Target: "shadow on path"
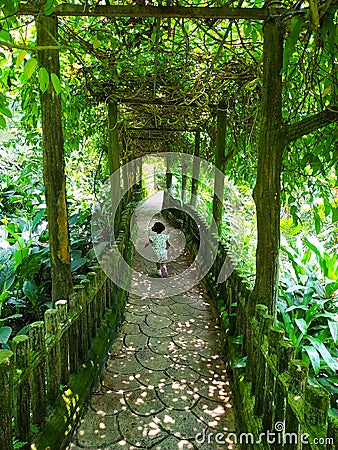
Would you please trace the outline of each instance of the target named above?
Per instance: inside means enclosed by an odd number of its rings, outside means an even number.
[[[216,449],[235,449],[227,440],[227,434],[235,431],[233,406],[230,387],[224,363],[221,358],[221,346],[218,323],[205,291],[199,284],[185,293],[161,298],[145,298],[131,294],[126,309],[126,320],[112,348],[99,386],[93,394],[88,411],[83,418],[72,443],[67,449],[113,450],[150,449],[170,450],[191,449],[211,450]],[[155,262],[144,259],[136,250],[132,265],[141,276],[155,276]],[[169,263],[169,274],[181,273],[190,263],[188,254],[184,251],[178,259]],[[167,229],[173,228],[166,222]]]

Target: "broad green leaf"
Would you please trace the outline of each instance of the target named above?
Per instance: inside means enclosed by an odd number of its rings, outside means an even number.
[[[308,326],[304,319],[303,318],[297,319],[296,317],[295,322],[296,324],[302,333],[305,334],[307,332]]]
[[[51,73],[51,79],[54,89],[57,94],[60,94],[62,90],[62,87],[59,78],[55,73]]]
[[[283,68],[282,72],[285,73],[287,69],[290,59],[296,48],[296,44],[300,34],[304,21],[304,16],[295,16],[291,18],[290,33],[286,42],[284,51],[283,64]]]
[[[44,6],[44,14],[47,16],[53,13],[55,9],[55,0],[47,0]]]
[[[1,29],[0,34],[0,40],[10,43],[12,42],[12,37],[10,33],[6,30],[5,29]]]
[[[88,260],[87,258],[78,258],[80,259],[76,259],[71,262],[71,271],[73,272],[77,270],[83,266],[85,265]]]
[[[320,354],[325,362],[331,369],[335,371],[338,370],[338,363],[335,358],[332,357],[332,356],[324,344],[318,339],[314,338],[310,336],[307,336],[307,338]]]
[[[35,283],[29,280],[26,280],[23,285],[23,291],[26,297],[30,300],[32,304],[35,304],[37,301],[37,289]]]
[[[101,45],[101,43],[96,37],[93,41],[93,47],[94,49],[98,49]]]
[[[328,324],[329,328],[331,333],[331,335],[335,344],[337,344],[338,342],[338,321],[330,321],[329,319]]]
[[[246,362],[247,358],[246,356],[237,360],[231,364],[231,368],[242,368],[246,367]]]
[[[38,78],[39,84],[42,92],[46,92],[48,88],[49,84],[49,75],[47,71],[44,67],[42,67],[39,69]]]
[[[16,66],[17,69],[21,65],[24,60],[26,55],[27,55],[27,51],[25,50],[21,50],[18,56],[17,55]]]
[[[0,329],[0,344],[6,344],[9,339],[12,332],[12,328],[6,326],[1,328]]]
[[[27,80],[30,79],[34,72],[38,64],[37,59],[33,58],[31,58],[26,62],[24,67],[23,72]]]
[[[336,208],[332,208],[332,223],[336,223],[334,222],[338,221],[338,207]]]
[[[0,107],[0,113],[8,117],[8,118],[12,118],[12,114],[10,110],[6,107]]]
[[[6,129],[6,122],[5,118],[1,115],[0,116],[0,127],[4,129],[5,127]]]
[[[314,347],[310,346],[304,346],[303,348],[306,352],[309,357],[310,360],[315,373],[316,374],[318,374],[320,370],[320,357],[318,352]]]

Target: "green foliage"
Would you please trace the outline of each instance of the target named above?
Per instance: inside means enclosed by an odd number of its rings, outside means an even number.
[[[338,304],[336,297],[338,290],[338,257],[336,253],[328,254],[318,240],[310,235],[302,240],[297,239],[297,245],[284,245],[281,250],[288,256],[291,266],[284,266],[284,272],[281,278],[280,293],[278,304],[278,319],[277,323],[285,329],[286,337],[292,341],[296,350],[296,357],[309,362],[311,367],[311,380],[317,379],[318,383],[333,394],[337,393],[336,381],[332,381],[338,368],[338,353],[337,349],[338,339]]]

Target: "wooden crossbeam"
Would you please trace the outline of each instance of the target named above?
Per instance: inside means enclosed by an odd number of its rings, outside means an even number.
[[[148,6],[126,5],[102,5],[90,6],[67,4],[57,5],[53,14],[59,16],[79,16],[124,17],[163,18],[184,18],[207,19],[225,19],[234,20],[238,19],[255,20],[266,20],[269,16],[269,12],[267,8],[241,8],[219,7],[201,7],[163,6]],[[17,13],[19,15],[29,15],[36,16],[42,12],[32,4],[20,3]]]
[[[184,100],[175,100],[169,101],[171,100],[153,99],[130,98],[121,98],[116,101],[121,104],[144,105],[156,105],[160,106],[181,107],[187,107],[185,108],[194,107],[201,107],[196,102],[186,103],[184,103]]]
[[[199,128],[179,128],[175,129],[163,127],[164,128],[138,128],[134,127],[136,128],[128,128],[125,130],[129,133],[130,132],[138,133],[136,132],[147,132],[164,133],[168,133],[187,132],[197,132]]]

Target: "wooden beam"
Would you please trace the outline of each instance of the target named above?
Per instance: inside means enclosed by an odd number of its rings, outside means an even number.
[[[167,101],[160,99],[150,99],[130,98],[120,98],[122,99],[117,99],[118,103],[122,104],[143,105],[157,105],[161,106],[180,107],[201,107],[196,102],[188,103],[184,103],[184,100],[177,100]]]
[[[119,17],[168,18],[184,18],[207,19],[225,19],[234,20],[238,19],[255,20],[266,20],[269,16],[269,11],[265,8],[241,8],[219,7],[200,7],[164,6],[160,7],[150,6],[122,5],[101,5],[91,6],[67,4],[56,5],[53,15],[62,16],[80,16],[87,17],[91,16],[98,17]],[[42,12],[33,5],[21,3],[18,8],[17,15],[29,15],[36,16]]]
[[[138,128],[134,128],[130,127],[132,128],[127,128],[127,132],[148,132],[163,133],[167,133],[186,132],[196,132],[198,128],[180,128],[174,129],[168,128],[162,127],[164,128]]]

